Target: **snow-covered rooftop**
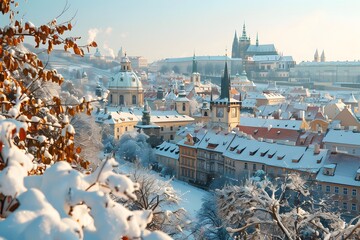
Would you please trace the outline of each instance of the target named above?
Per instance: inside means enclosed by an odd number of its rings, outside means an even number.
[[[328,152],[328,150],[320,149],[319,153],[315,153],[313,148],[309,147],[293,146],[283,145],[264,142],[248,139],[242,136],[236,136],[232,142],[230,147],[224,152],[224,156],[236,160],[259,163],[271,166],[310,172],[315,173],[321,168]]]
[[[240,125],[243,126],[261,127],[274,128],[279,128],[296,130],[300,130],[302,125],[302,121],[300,120],[285,120],[281,119],[261,118],[257,118],[245,117],[245,116],[240,118]]]
[[[276,52],[276,48],[275,48],[274,44],[263,44],[261,45],[250,45],[247,50],[247,52],[254,52],[258,53],[265,52]]]
[[[340,144],[353,145],[360,146],[360,134],[359,132],[355,132],[348,130],[338,130],[330,129],[326,135],[323,140],[324,143],[335,143]]]
[[[340,184],[360,187],[360,181],[356,181],[355,178],[359,170],[360,164],[360,157],[342,153],[337,153],[335,154],[330,154],[329,158],[326,159],[324,167],[331,166],[337,166],[334,170],[334,174],[328,175],[323,172],[324,171],[319,171],[318,176],[317,174],[316,180],[322,182],[327,182],[331,183]]]
[[[163,143],[156,147],[155,152],[156,155],[159,155],[174,159],[179,159],[179,148],[176,144],[164,141]]]
[[[208,150],[210,151],[221,152],[221,153],[225,151],[235,136],[235,134],[234,133],[230,133],[223,131],[216,131],[212,130],[207,132],[205,136],[203,137],[198,146],[198,148]]]
[[[130,121],[141,121],[143,108],[137,108],[139,107],[133,108],[117,108],[109,107],[106,114],[104,110],[98,112],[94,112],[96,118],[96,122],[111,124]],[[155,124],[163,122],[191,122],[195,120],[187,115],[178,114],[175,110],[164,111],[156,110],[151,112],[151,116],[150,121]]]

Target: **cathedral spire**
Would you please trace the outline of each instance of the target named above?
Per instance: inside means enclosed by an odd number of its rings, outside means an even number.
[[[319,62],[319,58],[318,49],[316,49],[316,51],[314,55],[314,60],[312,61],[316,62]]]
[[[245,23],[244,21],[243,27],[242,36],[243,38],[247,38],[246,29]]]
[[[320,58],[322,59],[319,61],[324,62],[326,61],[324,50],[323,50]]]
[[[239,41],[236,30],[235,33],[232,46],[232,58],[237,58],[241,57],[239,55]]]

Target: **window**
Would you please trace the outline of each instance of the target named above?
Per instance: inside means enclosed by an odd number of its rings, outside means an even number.
[[[182,111],[186,111],[186,104],[184,102],[182,105]]]
[[[248,164],[246,163],[244,163],[244,169],[248,169]]]
[[[174,140],[174,139],[173,135],[170,135],[170,140]]]
[[[117,128],[117,132],[119,132],[119,128]]]
[[[119,105],[124,105],[124,97],[125,96],[121,95],[119,97]]]
[[[321,191],[322,191],[322,185],[320,183],[318,186],[318,190]]]
[[[348,194],[348,189],[347,188],[343,188],[343,194],[346,195]]]
[[[114,95],[110,94],[110,103],[114,102],[113,101],[113,96]]]
[[[165,128],[161,127],[161,131],[164,131],[164,129]]]
[[[354,189],[352,191],[352,196],[356,196],[357,195],[357,191],[358,190]]]
[[[127,129],[129,128],[125,127],[125,131],[129,130]]]
[[[136,96],[134,94],[132,97],[132,104],[134,104],[135,105],[137,101],[136,98]]]
[[[253,164],[253,170],[256,171],[256,164]]]
[[[355,203],[352,203],[351,211],[352,209],[352,211],[356,211],[357,209],[357,207]]]
[[[335,207],[338,207],[339,206],[339,202],[338,201],[334,201]]]
[[[338,194],[339,192],[339,187],[335,186],[334,188],[334,192]]]
[[[326,186],[326,192],[330,192],[331,188],[330,190],[330,186]]]
[[[173,127],[171,125],[170,130],[171,131],[173,131]]]
[[[204,115],[204,116],[208,116],[208,114],[205,110]]]
[[[347,209],[347,203],[345,202],[343,202],[343,209]]]

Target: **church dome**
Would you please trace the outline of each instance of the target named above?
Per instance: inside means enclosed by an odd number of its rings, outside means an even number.
[[[250,83],[249,78],[248,80],[246,72],[244,69],[242,73],[239,78],[239,79],[241,83]]]
[[[142,83],[141,82],[137,75],[132,71],[128,72],[130,71],[123,72],[125,71],[121,71],[114,75],[109,82],[109,88],[113,88],[132,89],[143,89]]]
[[[131,67],[131,62],[125,53],[125,56],[121,58],[121,70],[113,76],[109,82],[109,89],[120,89],[118,88],[125,89],[136,89],[141,90],[143,89],[142,84],[140,80],[136,74],[133,71]]]

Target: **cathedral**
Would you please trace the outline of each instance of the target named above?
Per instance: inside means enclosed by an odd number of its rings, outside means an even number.
[[[247,59],[248,57],[252,57],[256,55],[278,55],[278,53],[274,45],[275,44],[259,44],[258,34],[257,36],[255,45],[251,44],[251,42],[250,37],[247,36],[246,27],[244,23],[241,37],[238,38],[236,31],[234,37],[232,47],[232,58],[236,58]]]

